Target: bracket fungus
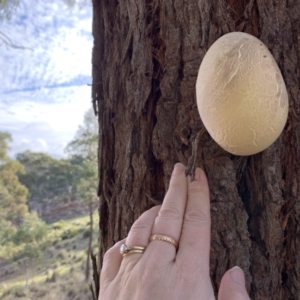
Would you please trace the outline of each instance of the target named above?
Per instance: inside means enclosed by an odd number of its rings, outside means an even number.
[[[232,32],[221,37],[210,47],[202,61],[199,71],[196,86],[197,105],[203,123],[212,138],[225,150],[236,155],[251,155],[262,151],[268,147],[279,137],[287,121],[288,109],[288,96],[285,84],[280,71],[271,53],[261,41],[252,35],[240,32]]]

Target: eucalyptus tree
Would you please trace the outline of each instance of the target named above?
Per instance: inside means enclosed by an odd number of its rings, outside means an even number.
[[[90,257],[92,252],[93,230],[93,213],[98,200],[97,194],[98,174],[97,160],[98,138],[98,126],[97,119],[94,114],[92,109],[90,109],[85,113],[83,125],[80,125],[73,140],[68,145],[66,149],[70,156],[74,160],[81,161],[79,171],[79,179],[76,185],[76,191],[78,195],[87,206],[88,204],[90,218],[89,239],[87,254],[85,276],[86,280],[89,280],[90,268]]]
[[[19,173],[24,173],[24,167],[20,162],[10,159],[8,155],[9,146],[9,142],[11,138],[10,134],[4,132],[0,132],[0,225],[0,231],[3,232],[4,228],[9,228],[12,226],[18,226],[20,223],[24,215],[28,212],[27,203],[27,195],[28,191],[26,187],[20,183],[18,176]]]
[[[99,120],[99,193],[100,225],[100,271],[104,252],[117,241],[125,238],[131,225],[145,210],[162,201],[168,186],[169,178],[174,164],[179,161],[187,165],[192,174],[196,165],[202,166],[208,176],[211,194],[212,235],[211,244],[211,272],[213,285],[216,291],[226,269],[239,264],[244,270],[252,299],[299,299],[300,281],[300,167],[300,38],[300,1],[264,0],[249,1],[241,0],[231,1],[227,0],[151,1],[139,0],[116,1],[101,1],[93,0],[94,17],[93,24],[94,45],[92,65],[93,71],[92,98]],[[221,36],[232,31],[242,31],[257,37],[269,48],[281,70],[289,94],[289,114],[287,123],[279,139],[265,151],[251,156],[236,156],[225,151],[215,143],[205,129],[198,113],[195,96],[195,85],[200,63],[211,45]]]
[[[9,145],[11,138],[10,134],[4,132],[0,132],[0,241],[1,247],[0,251],[1,255],[8,257],[12,256],[11,248],[15,246],[15,245],[26,244],[25,248],[34,246],[32,242],[34,241],[37,246],[38,240],[41,239],[41,228],[45,228],[43,224],[36,214],[28,211],[27,198],[28,189],[19,180],[20,175],[24,174],[25,170],[24,166],[19,161],[11,159],[8,155]],[[28,224],[32,224],[29,227]]]
[[[63,202],[69,202],[71,199],[76,198],[76,192],[75,187],[79,177],[78,171],[79,167],[74,160],[62,159],[56,159],[45,153],[27,151],[17,154],[17,160],[21,162],[24,166],[27,174],[19,174],[20,181],[27,187],[29,192],[28,197],[28,203],[31,209],[38,211],[41,217],[45,215],[51,206],[53,206]]]
[[[10,19],[13,13],[19,5],[20,1],[21,0],[0,0],[0,21],[4,19]]]

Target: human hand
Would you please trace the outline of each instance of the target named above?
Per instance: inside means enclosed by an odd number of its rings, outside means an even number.
[[[172,174],[168,191],[161,206],[156,206],[142,214],[132,227],[126,239],[126,245],[146,247],[145,251],[135,253],[129,252],[124,258],[120,253],[120,248],[125,240],[119,242],[106,252],[103,262],[103,266],[100,279],[100,293],[99,300],[151,300],[171,300],[175,299],[194,300],[211,300],[215,298],[209,274],[210,228],[211,219],[210,213],[209,189],[205,174],[201,169],[197,168],[194,182],[185,176],[185,167],[181,164],[176,164]],[[218,298],[220,300],[250,300],[245,288],[244,272],[239,268],[235,267],[225,273],[221,281]],[[179,242],[178,249],[170,242],[155,240],[148,242],[153,234],[160,234],[168,236]]]

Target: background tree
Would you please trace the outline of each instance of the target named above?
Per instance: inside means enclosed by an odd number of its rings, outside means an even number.
[[[208,177],[211,193],[212,230],[211,263],[212,281],[216,290],[225,271],[235,265],[240,265],[246,273],[247,284],[252,299],[299,299],[300,281],[300,259],[299,255],[300,241],[300,143],[300,85],[300,2],[276,0],[229,0],[149,1],[141,0],[113,1],[93,1],[94,16],[93,25],[94,42],[93,57],[93,102],[99,117],[99,185],[100,207],[100,267],[104,252],[117,241],[125,237],[133,221],[146,209],[161,202],[166,191],[173,164],[179,161],[188,165],[191,172],[197,165],[203,167]],[[287,124],[280,138],[266,150],[253,156],[240,157],[227,153],[218,146],[204,129],[197,110],[195,98],[195,83],[201,60],[213,42],[223,35],[233,31],[241,31],[249,33],[261,39],[271,51],[281,70],[288,89],[290,106]]]
[[[89,225],[90,225],[89,232],[89,237],[87,253],[85,273],[85,280],[87,281],[90,276],[90,259],[92,251],[93,232],[94,226],[93,214],[98,200],[97,193],[97,162],[85,159],[83,163],[81,172],[82,176],[77,186],[78,193],[81,199],[88,205],[89,211],[90,220]]]
[[[12,15],[12,14],[18,6],[20,1],[18,0],[0,0],[0,21],[2,21],[4,19],[10,19]]]
[[[26,174],[19,174],[20,181],[29,189],[28,202],[29,205],[33,210],[40,211],[40,207],[44,204],[47,208],[55,203],[69,201],[72,199],[76,198],[76,185],[80,177],[79,172],[81,161],[76,161],[75,157],[73,160],[61,159],[56,159],[45,153],[37,153],[26,151],[17,155],[17,160],[21,162],[25,166]]]
[[[36,252],[38,241],[42,239],[45,235],[45,226],[34,212],[30,213],[28,212],[27,201],[27,188],[19,182],[18,174],[24,174],[24,166],[18,161],[13,160],[8,157],[9,141],[11,141],[11,137],[8,133],[0,132],[0,241],[1,247],[0,256],[6,254],[7,257],[11,257],[15,254],[10,252],[12,245],[19,245],[23,244],[23,251],[20,255],[26,250],[27,252],[26,256],[33,255],[28,252],[29,248],[36,250],[31,252]]]
[[[47,227],[45,223],[40,220],[36,212],[31,212],[33,213],[28,214],[24,217],[15,234],[13,238],[15,245],[23,244],[23,250],[19,252],[15,258],[16,259],[21,258],[19,257],[25,258],[26,276],[26,282],[25,286],[26,290],[28,289],[29,275],[29,271],[34,261],[41,259],[42,255],[41,246],[42,242],[47,238]]]
[[[22,218],[28,211],[26,203],[27,201],[27,188],[19,182],[18,173],[24,173],[24,168],[20,163],[9,158],[7,152],[9,148],[8,144],[11,139],[11,137],[8,133],[0,132],[0,190],[0,224],[4,226],[4,228],[9,228],[9,224],[12,226],[16,226],[20,224]]]
[[[4,19],[10,20],[13,14],[17,8],[19,6],[20,2],[19,0],[0,0],[0,24]],[[31,50],[33,49],[14,44],[13,42],[4,32],[0,31],[0,48],[3,44],[9,47],[17,49],[27,49]]]
[[[79,171],[79,179],[76,186],[76,190],[79,196],[89,207],[90,223],[89,238],[87,254],[85,274],[85,279],[88,280],[90,273],[90,259],[92,251],[93,231],[93,213],[98,199],[97,196],[98,173],[97,162],[98,132],[98,123],[92,109],[89,109],[84,116],[84,124],[80,126],[75,136],[74,140],[69,143],[66,150],[71,156],[71,160],[77,161],[81,161]]]
[[[66,148],[66,152],[72,157],[78,156],[83,158],[87,158],[94,161],[97,157],[98,141],[98,123],[93,111],[91,107],[86,113],[85,112],[83,125],[80,125],[77,131],[73,140],[68,144]]]
[[[79,5],[81,7],[85,5],[90,5],[91,1],[89,0],[63,0],[63,1],[68,7],[72,8],[77,5]]]

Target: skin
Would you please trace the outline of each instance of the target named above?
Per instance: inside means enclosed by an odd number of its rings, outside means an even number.
[[[119,242],[105,253],[100,280],[100,293],[99,300],[123,299],[138,300],[156,299],[163,300],[184,299],[211,300],[216,299],[213,290],[209,273],[210,233],[211,220],[210,213],[209,189],[206,176],[202,169],[197,168],[194,182],[185,176],[185,166],[176,163],[171,177],[169,189],[164,199],[162,206],[156,206],[145,212],[140,217],[133,225],[126,239]],[[250,300],[245,288],[245,280],[243,271],[237,266],[225,273],[221,281],[218,298],[220,300]],[[124,243],[129,246],[143,246],[147,247],[144,253],[129,254],[123,258],[119,251],[120,247]],[[178,250],[170,243],[156,240],[149,243],[149,238],[154,232],[169,236],[180,242]]]

